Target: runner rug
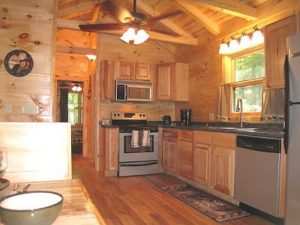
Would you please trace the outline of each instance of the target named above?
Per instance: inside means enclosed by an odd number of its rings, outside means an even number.
[[[193,187],[185,183],[181,184],[162,187],[161,188],[175,197],[185,203],[204,214],[214,220],[218,222],[223,222],[235,219],[244,217],[250,215],[248,212],[242,210],[236,206],[207,193]]]

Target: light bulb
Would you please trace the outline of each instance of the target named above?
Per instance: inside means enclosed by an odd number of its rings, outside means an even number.
[[[255,30],[252,36],[251,45],[254,46],[260,44],[264,42],[264,37],[261,31],[257,28],[255,28]]]
[[[78,92],[82,91],[82,87],[81,86],[77,86],[77,92]]]
[[[229,49],[228,44],[223,41],[220,46],[219,50],[219,54],[225,54],[229,53]]]
[[[77,86],[74,85],[72,88],[72,91],[76,92],[77,90]]]
[[[236,39],[232,39],[229,44],[229,52],[232,53],[239,50],[239,45],[237,40]]]
[[[138,31],[134,39],[134,44],[140,44],[144,42],[149,38],[149,34],[148,33],[147,34],[145,30],[141,29],[139,30]]]
[[[129,43],[135,39],[135,29],[131,27],[129,27],[127,31],[123,33],[123,34],[120,39],[127,43]]]
[[[243,33],[241,38],[240,41],[240,46],[242,49],[250,47],[251,43],[249,36],[247,34]]]

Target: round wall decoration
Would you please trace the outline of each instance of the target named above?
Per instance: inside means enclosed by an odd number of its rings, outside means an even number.
[[[31,71],[33,67],[33,60],[30,54],[27,52],[23,50],[19,50],[17,49],[11,51],[5,56],[4,60],[4,64],[5,68],[9,74],[10,74],[17,77],[22,77],[28,75]]]

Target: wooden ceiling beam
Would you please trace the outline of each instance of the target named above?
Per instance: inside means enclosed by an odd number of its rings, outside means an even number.
[[[170,19],[167,18],[165,19],[158,21],[173,31],[178,34],[187,37],[191,37],[192,39],[192,35],[188,32],[179,26]],[[146,1],[144,0],[141,0],[137,1],[137,3],[138,8],[139,8],[146,13],[151,15],[154,16],[153,13],[153,8],[152,8],[144,2]],[[162,12],[159,12],[157,10],[155,11],[159,14]]]
[[[96,6],[96,3],[92,1],[87,1],[89,2],[82,2],[78,4],[72,6],[59,10],[58,11],[58,17],[63,18],[69,18],[76,17],[76,15],[80,15],[83,12],[92,11],[90,10]]]
[[[220,33],[220,29],[218,24],[205,15],[197,8],[192,4],[182,2],[182,0],[174,0],[174,4],[181,10],[183,11],[188,15],[192,17],[195,21],[201,25],[210,32],[215,35],[217,35]]]
[[[157,40],[170,42],[179,44],[194,45],[198,45],[198,41],[197,39],[183,36],[176,37],[169,35],[151,31],[147,31],[149,34],[151,39]],[[63,29],[80,30],[78,25],[84,23],[81,21],[71,20],[58,18],[57,21],[57,28],[59,29]],[[123,33],[123,31],[119,30],[115,31],[102,31],[98,33],[103,33],[119,35],[121,36]]]
[[[182,2],[200,5],[207,8],[222,12],[231,15],[249,20],[253,20],[257,19],[258,16],[258,12],[257,8],[253,7],[241,2],[240,0],[180,0],[180,2]]]
[[[223,24],[219,37],[227,39],[236,34],[240,34],[243,32],[248,32],[253,31],[253,27],[256,26],[260,28],[284,18],[285,18],[294,14],[300,10],[300,0],[285,0],[283,1],[269,0],[264,3],[258,7],[259,12],[259,16],[256,21],[250,21],[246,22],[244,21],[236,22],[231,20]]]

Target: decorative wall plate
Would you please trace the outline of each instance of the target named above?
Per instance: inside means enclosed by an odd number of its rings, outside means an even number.
[[[10,74],[17,77],[22,77],[28,75],[31,71],[33,67],[33,60],[30,54],[27,52],[23,50],[16,50],[18,49],[10,51],[5,57],[4,60],[4,64],[5,68],[9,74]]]

